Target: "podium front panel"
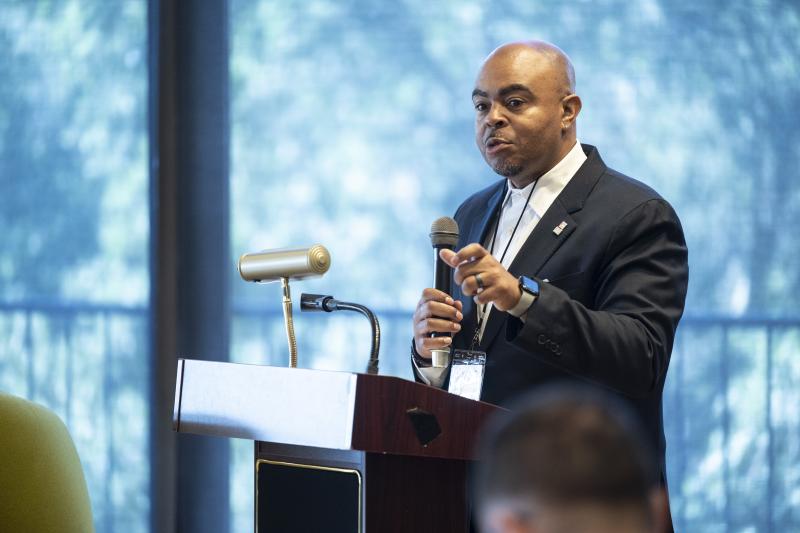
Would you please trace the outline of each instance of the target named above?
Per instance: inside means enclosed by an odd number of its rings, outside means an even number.
[[[363,486],[361,474],[356,470],[289,462],[259,459],[256,463],[256,533],[316,533],[323,531],[330,533],[361,533]]]

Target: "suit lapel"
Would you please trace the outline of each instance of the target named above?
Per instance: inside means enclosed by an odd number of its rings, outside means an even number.
[[[525,242],[509,267],[509,272],[516,277],[523,275],[533,276],[537,275],[546,262],[577,228],[578,224],[572,217],[557,198],[539,221]]]
[[[516,277],[521,275],[536,276],[547,261],[575,230],[578,224],[570,215],[557,198],[539,221],[521,248],[508,269],[510,273]],[[490,313],[481,341],[482,349],[486,349],[498,333],[507,318],[506,314],[493,309]],[[555,231],[557,227],[561,227],[561,231]]]
[[[498,188],[490,197],[486,204],[481,217],[476,224],[472,227],[467,240],[464,244],[475,243],[479,243],[483,244],[486,239],[488,232],[492,228],[506,191],[507,184],[504,180],[503,186]]]
[[[507,185],[504,179],[501,185],[490,197],[481,211],[481,215],[470,229],[464,240],[460,243],[460,248],[471,243],[484,243],[487,237],[488,232],[492,229],[498,212],[505,194]],[[464,334],[469,336],[468,342],[470,342],[477,326],[477,309],[473,299],[470,297],[462,297],[464,319],[462,326]]]
[[[583,208],[587,197],[606,168],[595,148],[588,145],[583,145],[587,154],[587,159],[549,208],[528,237],[508,269],[510,273],[516,277],[521,275],[536,276],[547,262],[577,228],[579,223],[570,215]],[[507,317],[505,313],[492,309],[481,340],[481,349],[486,350],[499,332]]]

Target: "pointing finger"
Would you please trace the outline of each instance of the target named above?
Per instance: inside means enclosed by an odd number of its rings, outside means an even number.
[[[446,248],[442,248],[439,252],[439,256],[445,263],[454,268],[458,266],[459,262],[456,260],[457,254],[451,250]]]
[[[457,266],[462,263],[476,261],[489,254],[489,253],[484,247],[477,243],[472,243],[459,250],[456,255],[458,262],[452,266]]]

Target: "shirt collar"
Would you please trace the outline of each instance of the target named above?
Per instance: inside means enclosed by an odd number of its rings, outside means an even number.
[[[587,158],[578,140],[571,150],[551,169],[538,179],[521,189],[515,189],[509,178],[502,206],[506,204],[511,196],[520,197],[527,199],[532,187],[536,188],[528,207],[533,209],[540,218],[577,172]]]

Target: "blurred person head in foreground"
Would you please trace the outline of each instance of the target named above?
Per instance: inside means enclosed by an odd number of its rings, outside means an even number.
[[[493,420],[480,446],[480,458],[475,471],[474,486],[478,520],[482,533],[638,533],[663,532],[666,527],[667,505],[666,492],[659,486],[656,460],[643,438],[638,423],[625,405],[596,391],[572,386],[553,385],[526,396],[507,412]]]

